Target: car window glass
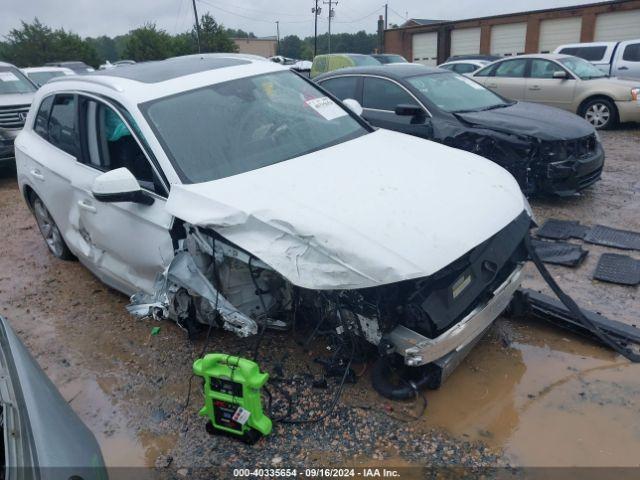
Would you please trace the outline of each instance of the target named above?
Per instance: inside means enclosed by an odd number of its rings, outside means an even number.
[[[635,44],[631,44],[626,46],[623,54],[623,60],[628,61],[636,62],[640,62],[640,42]]]
[[[11,67],[0,66],[0,94],[18,94],[35,92],[36,88],[33,83],[26,78],[18,69]]]
[[[341,100],[349,98],[357,100],[356,96],[357,96],[356,90],[358,79],[358,77],[352,76],[350,77],[343,77],[330,79],[322,82],[321,86],[329,91],[334,95]]]
[[[533,59],[531,64],[531,68],[530,77],[535,78],[552,79],[555,71],[563,71],[563,69],[558,65],[550,61],[542,59]]]
[[[581,47],[567,47],[560,50],[559,53],[576,56],[584,59],[590,61],[597,61],[602,60],[605,54],[607,47],[605,46],[585,46]]]
[[[145,189],[159,193],[163,193],[163,188],[157,178],[147,158],[127,125],[115,111],[101,102],[86,99],[83,103],[84,112],[87,154],[85,162],[103,171],[108,171],[124,167],[128,169]]]
[[[463,74],[470,73],[476,70],[478,67],[472,64],[466,63],[462,63],[454,65],[454,70],[456,73]]]
[[[496,77],[503,77],[520,78],[524,77],[526,67],[527,59],[519,59],[517,60],[513,60],[505,61],[497,65],[496,69],[493,75]]]
[[[451,72],[443,73],[412,76],[407,79],[428,101],[444,111],[451,112],[482,110],[503,106],[508,103],[493,92],[469,78]]]
[[[447,65],[442,65],[438,67],[444,69],[448,70],[453,71],[455,66],[454,64],[449,64]]]
[[[307,155],[367,134],[369,130],[352,115],[349,110],[335,103],[313,84],[288,71],[282,71],[237,79],[183,92],[148,102],[139,106],[184,183],[205,182],[240,174],[293,159],[303,162],[314,162],[313,157]]]
[[[74,95],[65,95],[57,95],[54,100],[49,119],[48,126],[48,138],[50,142],[57,147],[75,157],[78,155],[78,138],[76,116],[76,99]]]
[[[398,85],[390,81],[378,78],[364,77],[363,94],[363,107],[373,109],[394,111],[399,104],[416,104],[416,102],[408,92]]]
[[[485,67],[474,74],[474,76],[476,76],[483,77],[492,75],[492,74],[496,67],[496,65],[490,65],[486,67]]]
[[[43,100],[37,113],[34,125],[34,130],[37,134],[46,139],[48,138],[48,125],[49,115],[53,102],[54,96],[49,96]]]

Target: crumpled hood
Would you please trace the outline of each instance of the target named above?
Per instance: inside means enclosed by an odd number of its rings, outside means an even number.
[[[22,94],[0,94],[0,107],[13,106],[29,105],[33,102],[34,93],[24,93]]]
[[[379,130],[348,142],[250,172],[206,183],[173,186],[167,204],[170,213],[191,224],[212,228],[231,242],[254,255],[297,286],[312,289],[350,289],[370,287],[432,275],[499,231],[517,217],[524,209],[523,197],[514,178],[499,166],[481,157],[432,142],[390,131]]]
[[[533,136],[546,141],[575,139],[593,134],[595,130],[587,121],[572,113],[549,106],[525,102],[517,102],[511,106],[484,111],[461,113],[456,115],[460,118],[477,126]]]

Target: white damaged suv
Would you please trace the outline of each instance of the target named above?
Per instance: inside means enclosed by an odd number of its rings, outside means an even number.
[[[410,366],[439,365],[445,375],[506,307],[518,285],[526,253],[523,243],[531,224],[530,210],[513,176],[494,163],[467,152],[391,131],[373,129],[357,115],[355,102],[348,108],[313,83],[276,64],[226,53],[176,58],[113,69],[95,74],[54,79],[38,90],[24,129],[16,141],[18,183],[52,254],[63,259],[76,258],[108,285],[132,296],[131,314],[172,319],[192,331],[203,325],[215,325],[243,336],[255,335],[265,327],[289,328],[296,319],[375,345]]]

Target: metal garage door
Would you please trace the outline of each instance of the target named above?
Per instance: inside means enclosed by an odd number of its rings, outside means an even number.
[[[517,23],[499,25],[493,25],[491,28],[491,54],[500,55],[512,55],[523,54],[525,51],[525,43],[527,22]]]
[[[628,11],[616,12],[599,14],[596,18],[595,41],[620,41],[640,38],[640,10],[632,10]]]
[[[479,28],[474,28],[456,29],[451,31],[451,55],[462,55],[477,54],[479,53],[481,29]]]
[[[428,32],[430,33],[414,34],[412,38],[413,58],[413,62],[420,63],[424,65],[434,66],[437,65],[437,52],[438,36],[437,32]]]
[[[565,18],[542,20],[540,24],[539,51],[543,53],[549,53],[554,51],[557,46],[565,44],[578,43],[580,39],[582,21],[581,17],[573,17],[569,18]]]

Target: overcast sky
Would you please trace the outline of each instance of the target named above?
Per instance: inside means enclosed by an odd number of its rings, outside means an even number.
[[[193,19],[192,0],[0,0],[0,36],[4,36],[22,20],[30,21],[37,17],[44,23],[55,28],[65,28],[83,36],[116,35],[124,33],[146,22],[153,22],[171,33],[184,31],[190,28]],[[313,16],[310,12],[315,0],[197,0],[196,4],[200,14],[209,12],[226,26],[254,32],[258,36],[276,35],[275,21],[280,20],[280,36],[292,34],[303,36],[313,35]],[[459,19],[596,2],[585,0],[497,0],[389,0],[389,23],[401,23],[407,18]],[[375,31],[377,16],[383,12],[383,0],[338,0],[332,32]],[[328,7],[324,5],[318,27],[319,33],[326,32]]]

